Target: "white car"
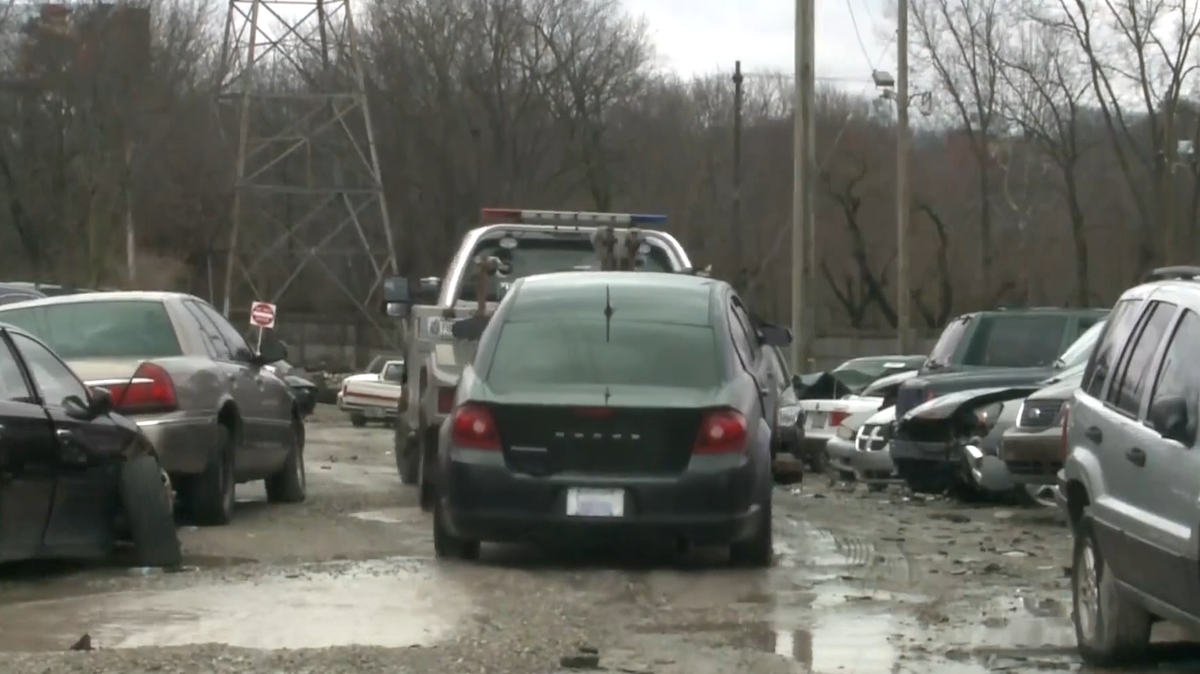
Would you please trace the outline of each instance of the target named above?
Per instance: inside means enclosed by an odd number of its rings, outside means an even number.
[[[380,362],[376,371],[377,364],[373,362],[368,368],[368,372],[349,376],[343,379],[337,398],[337,404],[340,410],[348,414],[353,425],[357,427],[364,426],[368,420],[393,420],[397,415],[398,403],[403,391],[405,375],[404,359],[393,359]]]
[[[853,438],[853,433],[891,399],[901,384],[917,375],[915,369],[883,377],[873,382],[858,394],[853,394],[832,400],[800,400],[800,406],[805,415],[804,441],[806,455],[818,455],[828,450],[825,446],[843,428],[847,429],[846,439]]]

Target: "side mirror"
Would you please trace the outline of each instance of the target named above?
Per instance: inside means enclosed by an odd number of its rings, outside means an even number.
[[[482,335],[489,322],[489,317],[472,316],[452,323],[451,333],[456,340],[478,341]]]
[[[385,279],[383,283],[383,313],[390,317],[407,317],[405,309],[414,302],[410,295],[408,278],[398,276]]]
[[[388,317],[395,318],[408,318],[411,313],[411,309],[410,305],[401,303],[385,303],[385,312]]]
[[[758,328],[758,335],[760,344],[768,346],[782,347],[790,345],[793,340],[792,332],[789,328],[767,323],[763,323]]]
[[[415,298],[415,302],[429,305],[436,304],[441,288],[441,279],[438,277],[423,277],[418,282],[418,286]]]
[[[89,388],[89,397],[86,402],[78,396],[68,396],[61,403],[65,413],[72,418],[87,421],[112,412],[114,408],[114,401],[109,391],[103,388]]]
[[[1168,397],[1157,400],[1152,403],[1148,412],[1148,420],[1154,429],[1164,437],[1178,442],[1188,447],[1194,444],[1197,429],[1190,416],[1187,401],[1181,397]]]
[[[261,366],[262,365],[279,362],[287,359],[288,353],[286,345],[280,340],[265,336],[260,347],[260,352],[254,357],[254,362]]]

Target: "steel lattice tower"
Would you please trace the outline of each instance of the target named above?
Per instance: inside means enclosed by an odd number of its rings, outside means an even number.
[[[278,300],[311,262],[324,269],[329,277],[373,323],[375,319],[366,304],[385,276],[396,273],[396,256],[366,93],[364,74],[351,6],[348,0],[230,0],[223,44],[222,80],[217,99],[223,130],[235,129],[235,187],[225,274],[223,313],[229,316],[231,301]],[[365,274],[348,283],[347,276],[364,272],[363,257],[370,261]],[[340,274],[331,260],[344,261]]]

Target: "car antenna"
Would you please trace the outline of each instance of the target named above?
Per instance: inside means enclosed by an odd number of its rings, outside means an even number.
[[[121,394],[120,399],[114,399],[113,405],[113,409],[120,409],[121,404],[126,396],[129,389],[136,378],[138,373],[141,369],[148,361],[146,360],[142,360],[137,364],[129,378],[121,389]]]
[[[615,310],[611,303],[610,287],[606,284],[606,305],[603,313],[606,319],[606,343],[611,341],[611,320]]]

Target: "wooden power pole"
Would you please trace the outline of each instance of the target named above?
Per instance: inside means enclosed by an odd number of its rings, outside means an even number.
[[[897,347],[900,354],[912,353],[911,314],[909,225],[910,213],[909,156],[910,133],[909,120],[908,53],[908,0],[898,0],[897,57],[897,94],[895,99],[897,107],[896,223],[897,245]]]
[[[808,250],[813,242],[814,211],[815,155],[815,75],[814,71],[815,43],[815,23],[814,0],[795,0],[795,64],[794,167],[792,238],[792,277],[791,322],[794,339],[791,352],[792,369],[800,374],[807,370],[815,333],[812,319],[815,315],[810,306],[813,301],[811,283],[813,276],[809,265],[812,251]]]

